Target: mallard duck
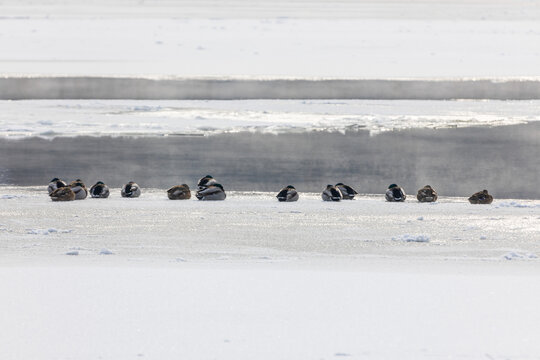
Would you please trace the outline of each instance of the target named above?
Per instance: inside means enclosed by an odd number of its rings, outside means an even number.
[[[82,180],[81,179],[77,179],[75,180],[70,183],[70,187],[72,187],[73,184],[73,187],[76,183],[80,183],[82,186],[86,188],[86,186]]]
[[[341,192],[343,200],[350,200],[354,199],[355,195],[358,194],[353,188],[349,186],[342,183],[338,183],[334,186]]]
[[[386,200],[390,202],[404,202],[406,198],[406,194],[405,194],[404,190],[395,184],[391,184],[388,188],[385,195],[386,196]]]
[[[141,195],[141,191],[139,185],[132,181],[128,183],[121,189],[121,195],[122,197],[133,198],[138,197]]]
[[[82,200],[86,198],[88,194],[88,191],[86,187],[83,182],[77,180],[72,182],[69,186],[75,194],[75,200]]]
[[[204,189],[210,186],[210,185],[214,185],[218,183],[217,182],[211,175],[207,175],[205,176],[199,180],[197,185],[199,189],[200,190]]]
[[[106,198],[109,196],[110,192],[108,186],[103,183],[102,181],[98,181],[97,183],[93,185],[90,189],[90,194],[92,198]]]
[[[50,196],[52,201],[71,201],[75,200],[76,196],[73,190],[69,187],[65,186],[66,187],[61,187],[52,192],[49,196]]]
[[[197,191],[196,196],[199,200],[223,200],[226,198],[226,194],[222,185],[218,183],[213,184],[203,189]]]
[[[57,178],[53,178],[50,182],[48,186],[48,191],[49,195],[59,188],[68,186],[67,183]]]
[[[326,188],[322,193],[322,197],[323,201],[339,201],[342,199],[342,195],[340,190],[336,187],[330,184],[328,184]]]
[[[184,184],[180,185],[174,186],[167,190],[167,194],[169,199],[174,200],[179,200],[190,199],[191,197],[191,192],[189,187],[187,184]]]
[[[436,191],[429,185],[427,185],[422,188],[418,190],[417,197],[418,201],[421,202],[433,202],[437,201],[438,195]]]
[[[293,202],[298,200],[299,199],[299,195],[294,186],[290,185],[289,185],[285,187],[277,194],[276,198],[277,196],[278,201],[283,202]]]
[[[483,190],[474,194],[468,199],[471,204],[491,204],[493,200],[493,196],[489,194],[487,190]]]

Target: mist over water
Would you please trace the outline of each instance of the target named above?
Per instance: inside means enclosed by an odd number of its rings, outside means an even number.
[[[342,133],[316,132],[275,135],[251,133],[226,134],[206,137],[142,137],[138,138],[84,137],[45,139],[0,140],[0,182],[22,186],[45,185],[55,176],[69,181],[79,177],[90,186],[100,179],[113,187],[118,187],[131,180],[138,182],[143,187],[167,188],[176,184],[185,183],[194,187],[200,177],[210,174],[220,181],[226,189],[252,191],[277,191],[285,185],[292,184],[300,191],[319,192],[329,183],[346,182],[362,193],[383,193],[390,183],[402,185],[408,194],[415,194],[418,188],[430,183],[442,196],[466,196],[486,188],[497,198],[519,198],[540,199],[540,189],[536,185],[540,175],[538,152],[540,145],[540,124],[532,123],[524,125],[487,128],[429,129],[388,132],[374,137],[363,131]]]

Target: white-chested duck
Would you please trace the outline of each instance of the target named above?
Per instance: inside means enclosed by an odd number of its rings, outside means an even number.
[[[141,190],[138,184],[132,181],[131,181],[126,184],[125,184],[121,190],[121,195],[122,197],[131,198],[135,198],[140,196],[141,194]]]
[[[322,193],[322,197],[323,201],[339,201],[342,199],[342,195],[340,190],[336,187],[330,184],[328,184],[326,188]]]
[[[92,198],[108,198],[110,191],[107,185],[102,182],[103,181],[99,181],[90,188],[90,194]]]
[[[402,188],[395,184],[391,184],[388,188],[385,195],[387,201],[392,202],[404,202],[406,198],[406,194]]]
[[[207,175],[205,176],[199,180],[197,185],[199,190],[205,189],[211,185],[213,185],[217,184],[217,182],[211,175]]]
[[[353,188],[349,186],[342,183],[338,183],[334,186],[341,192],[343,201],[344,200],[350,200],[354,199],[355,195],[358,194]]]
[[[223,200],[226,198],[226,194],[224,189],[222,185],[218,183],[215,183],[215,184],[207,186],[206,188],[201,189],[197,191],[196,196],[199,200]]]
[[[69,186],[71,189],[75,194],[75,200],[81,200],[86,199],[87,195],[88,195],[88,191],[84,183],[78,179],[72,182],[71,182]]]
[[[50,182],[48,186],[48,191],[49,195],[59,188],[68,186],[67,183],[55,177]]]

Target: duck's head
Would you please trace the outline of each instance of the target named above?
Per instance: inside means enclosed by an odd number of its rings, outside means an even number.
[[[213,176],[210,175],[206,175],[202,178],[207,179],[213,179]]]
[[[82,182],[81,181],[77,181],[72,185],[74,186],[78,186],[82,187],[84,186]]]
[[[188,188],[190,187],[186,184],[181,184],[182,187]]]
[[[98,185],[104,185],[104,182],[100,181],[99,181],[95,184]]]
[[[212,186],[214,186],[220,188],[222,190],[224,190],[223,186],[221,184],[217,183]]]
[[[59,178],[55,178],[57,177],[53,178],[50,182],[54,182],[59,181]]]
[[[295,191],[295,187],[291,185],[289,185],[285,188],[290,189],[294,189]]]
[[[334,186],[330,184],[328,184],[326,188],[328,189]]]
[[[341,183],[338,183],[334,186],[343,186],[344,184],[340,182]]]
[[[487,195],[488,193],[488,191],[484,189],[482,192],[483,194]]]
[[[390,189],[398,187],[397,186],[397,184],[392,184],[387,188]]]
[[[433,188],[429,185],[425,185],[424,188],[432,189]]]

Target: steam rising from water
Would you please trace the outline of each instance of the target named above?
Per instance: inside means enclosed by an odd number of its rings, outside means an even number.
[[[100,179],[117,188],[132,179],[144,187],[166,188],[175,184],[186,183],[193,187],[197,179],[208,173],[220,180],[227,190],[276,191],[290,183],[301,191],[320,192],[327,183],[346,182],[362,193],[382,193],[390,183],[398,183],[410,194],[415,194],[418,188],[430,183],[442,196],[466,196],[486,188],[497,198],[540,198],[538,156],[540,145],[540,122],[526,125],[484,128],[442,129],[423,129],[386,132],[373,138],[368,131],[291,133],[276,135],[243,132],[205,137],[170,137],[166,138],[94,137],[56,138],[51,141],[35,138],[14,141],[5,139],[0,140],[0,173],[9,174],[9,182],[18,185],[44,185],[55,176],[70,180],[80,178],[90,185]]]

